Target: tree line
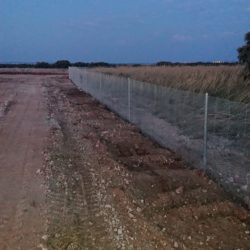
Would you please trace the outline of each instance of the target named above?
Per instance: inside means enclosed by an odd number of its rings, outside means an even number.
[[[0,68],[16,68],[14,67],[23,68],[67,68],[71,66],[80,67],[115,67],[116,65],[103,62],[93,62],[89,63],[81,62],[71,63],[70,61],[66,60],[59,60],[54,63],[43,62],[31,63],[5,63],[0,64]]]
[[[0,62],[0,68],[53,68],[67,68],[71,66],[80,67],[89,67],[87,68],[96,67],[109,67],[128,66],[137,67],[144,66],[145,64],[112,64],[104,62],[93,62],[89,63],[83,62],[79,62],[71,63],[70,61],[66,60],[60,60],[54,63],[42,62],[38,62],[33,64],[29,63],[7,63],[1,64]],[[154,64],[148,64],[145,65],[153,66],[195,66],[202,65],[206,66],[223,65],[235,65],[239,63],[237,62],[222,62],[218,63],[210,62],[197,62],[187,63],[175,62],[161,61]]]

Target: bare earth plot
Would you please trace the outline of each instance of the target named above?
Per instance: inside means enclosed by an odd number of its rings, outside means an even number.
[[[31,75],[27,69],[23,75],[15,69],[15,75],[9,70],[0,75],[0,249],[120,249],[250,249],[250,212],[232,202],[218,186],[201,172],[192,169],[172,152],[159,146],[141,134],[136,127],[123,121],[89,96],[79,90],[69,81],[64,71],[32,71]]]

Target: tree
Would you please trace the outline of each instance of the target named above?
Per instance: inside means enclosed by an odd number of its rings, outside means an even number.
[[[169,66],[173,64],[172,62],[164,61],[159,61],[161,62],[157,62],[156,65],[157,66]]]
[[[35,65],[36,68],[50,68],[51,66],[49,63],[45,62],[37,62]]]
[[[71,64],[68,60],[67,60],[60,60],[56,62],[52,65],[56,68],[67,68],[72,65]]]
[[[247,32],[245,35],[245,45],[241,46],[243,47],[238,48],[238,58],[240,63],[245,64],[245,66],[246,72],[248,77],[250,77],[250,32]]]

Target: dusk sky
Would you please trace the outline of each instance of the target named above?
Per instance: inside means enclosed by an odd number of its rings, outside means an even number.
[[[67,59],[72,62],[81,61],[103,61],[113,63],[151,63],[163,60],[184,62],[191,61],[212,61],[216,60],[229,61],[237,61],[237,54],[236,49],[243,44],[244,34],[250,30],[250,0],[105,0],[0,0],[0,62],[31,62],[44,61],[53,62],[60,59]]]

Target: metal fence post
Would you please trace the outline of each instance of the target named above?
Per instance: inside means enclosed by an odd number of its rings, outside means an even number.
[[[203,157],[203,165],[205,169],[207,165],[207,129],[208,113],[208,93],[205,94],[205,98],[204,115],[204,140]]]
[[[131,81],[129,77],[128,80],[128,120],[131,121]]]
[[[99,98],[101,98],[102,94],[102,75],[100,72],[100,77],[99,81],[100,79],[99,84]]]
[[[248,120],[247,116],[248,118],[248,113],[250,109],[249,103],[246,107],[245,117],[244,126],[244,137],[248,138],[247,137],[247,126]],[[250,153],[249,147],[243,147],[245,146],[241,147],[246,149],[246,156],[248,157],[250,156],[249,152]]]

